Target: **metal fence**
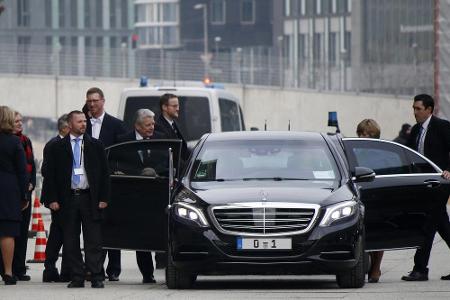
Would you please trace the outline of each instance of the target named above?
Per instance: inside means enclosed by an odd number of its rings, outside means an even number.
[[[432,62],[397,65],[380,63],[355,66],[346,61],[336,62],[316,61],[305,58],[296,66],[291,65],[288,58],[275,53],[269,48],[239,48],[235,51],[229,52],[214,51],[207,65],[201,59],[202,53],[161,49],[157,50],[132,50],[128,48],[62,47],[57,51],[50,46],[34,45],[20,46],[0,45],[0,73],[27,74],[36,74],[61,76],[136,78],[146,76],[151,79],[176,80],[202,80],[206,74],[215,82],[298,88],[335,91],[350,91],[405,95],[411,95],[417,92],[433,90],[433,69]]]

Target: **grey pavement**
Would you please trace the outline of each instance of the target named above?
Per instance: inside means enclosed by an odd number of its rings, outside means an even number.
[[[104,289],[92,289],[87,282],[85,289],[66,289],[66,283],[42,283],[42,276],[43,264],[30,264],[29,274],[32,278],[30,282],[19,282],[17,286],[5,286],[0,281],[0,300],[7,299],[104,299],[110,300],[121,299],[378,299],[450,299],[450,281],[441,281],[439,276],[450,273],[450,251],[444,241],[437,236],[432,252],[430,264],[430,280],[426,282],[401,282],[400,277],[412,269],[414,250],[407,250],[386,252],[382,264],[382,276],[379,283],[373,284],[366,284],[362,289],[339,289],[333,276],[199,276],[196,284],[192,290],[168,290],[164,283],[164,270],[157,270],[155,274],[157,285],[145,285],[141,283],[142,278],[137,267],[134,252],[122,251],[122,273],[120,277],[120,281],[111,283],[106,280]],[[29,239],[28,258],[32,258],[34,253],[34,239]],[[47,229],[50,222],[46,213],[44,217]]]

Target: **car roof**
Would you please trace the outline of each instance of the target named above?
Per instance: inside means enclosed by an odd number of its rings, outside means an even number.
[[[250,139],[259,140],[271,140],[275,139],[286,140],[305,140],[323,142],[324,138],[321,133],[315,132],[309,132],[287,131],[236,131],[232,132],[212,133],[207,135],[207,141],[217,141],[240,140],[246,140]]]

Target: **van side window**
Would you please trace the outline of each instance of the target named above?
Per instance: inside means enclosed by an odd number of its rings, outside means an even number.
[[[221,126],[223,132],[234,131],[241,131],[240,112],[239,107],[237,103],[231,100],[223,98],[219,98],[219,104],[221,120]]]

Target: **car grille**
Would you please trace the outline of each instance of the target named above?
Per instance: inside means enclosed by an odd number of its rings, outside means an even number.
[[[302,233],[308,231],[313,224],[318,211],[318,206],[305,204],[304,206],[298,205],[285,205],[274,203],[269,205],[266,203],[258,203],[251,207],[242,207],[242,204],[235,206],[231,205],[212,208],[212,214],[214,218],[216,226],[219,230],[225,233],[237,235],[281,235],[297,233]]]

